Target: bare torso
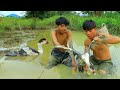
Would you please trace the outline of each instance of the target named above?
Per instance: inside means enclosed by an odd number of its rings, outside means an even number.
[[[67,46],[67,42],[68,36],[67,32],[63,34],[59,34],[56,30],[56,37],[58,41],[61,45]]]
[[[102,43],[98,43],[94,42],[92,45],[91,49],[93,52],[94,58],[98,60],[107,60],[111,59],[109,48],[109,45],[105,44],[101,42]],[[91,40],[87,38],[85,42],[85,45],[88,47],[91,42]]]
[[[68,36],[69,34],[69,30],[67,30],[63,33],[62,34],[58,31],[56,30],[52,31],[54,32],[58,42],[59,42],[60,45],[65,45],[63,46],[67,47]],[[58,49],[61,51],[66,51],[63,49]],[[53,45],[56,45],[54,43],[53,41]]]

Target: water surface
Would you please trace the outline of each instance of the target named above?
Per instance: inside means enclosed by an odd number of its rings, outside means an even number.
[[[106,78],[115,79],[119,79],[120,77],[120,55],[120,44],[111,45],[110,48],[110,50],[113,62],[115,64],[116,68],[115,70],[116,70],[114,75],[101,76],[97,75],[96,76],[94,75],[89,76],[83,73],[81,73],[77,71],[77,73],[76,75],[72,75],[71,70],[71,68],[66,66],[62,64],[60,64],[50,69],[46,69],[44,68],[48,62],[48,59],[50,55],[50,53],[53,47],[52,43],[51,38],[50,30],[45,30],[41,31],[41,30],[37,32],[38,34],[34,40],[30,40],[27,44],[29,44],[27,45],[37,50],[37,43],[39,40],[40,39],[44,37],[45,38],[49,41],[49,44],[43,45],[43,54],[34,56],[23,56],[9,57],[3,61],[0,65],[0,78],[16,78],[35,79],[102,79]],[[84,51],[84,41],[86,37],[84,33],[82,32],[77,31],[73,31],[73,45],[75,49],[81,53],[85,52]]]

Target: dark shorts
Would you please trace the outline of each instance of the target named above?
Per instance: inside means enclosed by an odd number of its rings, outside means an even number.
[[[90,62],[92,62],[92,64],[97,66],[97,70],[103,70],[107,72],[108,73],[110,73],[111,69],[112,71],[113,64],[111,60],[111,59],[103,61],[101,60],[96,60],[93,55],[91,56],[90,57]]]
[[[58,64],[64,64],[68,66],[68,67],[72,67],[72,59],[68,52],[62,52],[58,49],[56,49],[54,48],[51,53],[51,57],[50,55],[48,63],[47,66],[47,68],[51,68],[57,65]]]

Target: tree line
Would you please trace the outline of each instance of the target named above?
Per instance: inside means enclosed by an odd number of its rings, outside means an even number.
[[[25,17],[28,18],[37,18],[42,19],[51,17],[55,15],[61,15],[70,14],[79,15],[81,13],[84,14],[88,14],[90,16],[98,16],[98,17],[104,14],[109,14],[116,13],[120,14],[120,11],[80,11],[80,13],[77,13],[74,11],[26,11]]]

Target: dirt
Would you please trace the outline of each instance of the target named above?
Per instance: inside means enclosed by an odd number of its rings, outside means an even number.
[[[38,30],[26,30],[16,31],[17,30],[13,31],[0,32],[0,48],[9,48],[13,47],[18,46],[23,43],[28,41],[31,40],[35,39],[38,34]],[[4,55],[4,52],[0,51],[0,57]]]
[[[1,32],[0,35],[0,47],[6,48],[16,46],[20,44],[30,40],[35,39],[35,37],[36,37],[38,33],[35,33],[38,31],[34,30],[29,30],[25,31],[15,31]]]

